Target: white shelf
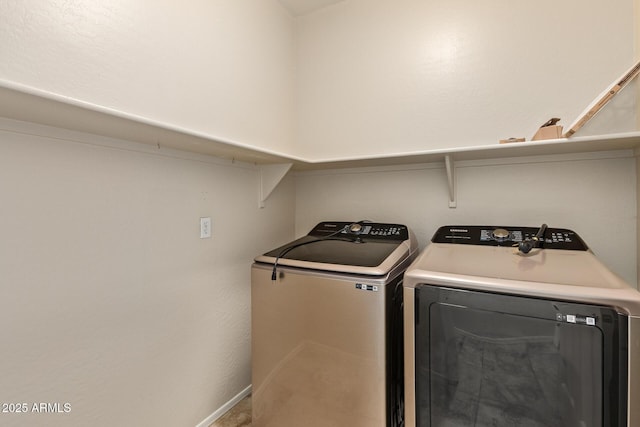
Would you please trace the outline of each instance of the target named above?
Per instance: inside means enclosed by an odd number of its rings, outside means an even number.
[[[315,162],[309,162],[301,165],[296,169],[324,169],[347,168],[370,166],[384,166],[408,164],[438,162],[444,162],[447,157],[457,161],[494,159],[520,157],[608,151],[640,148],[640,131],[617,134],[577,137],[538,141],[530,141],[518,143],[484,145],[398,154],[394,154],[345,159],[334,159]]]
[[[261,165],[282,164],[291,164],[294,170],[308,170],[401,165],[436,162],[491,159],[635,149],[640,147],[640,132],[595,136],[576,137],[563,139],[504,144],[496,144],[378,155],[339,159],[305,159],[285,154],[272,152],[234,142],[224,141],[212,136],[155,122],[93,105],[28,88],[0,82],[0,116],[12,119],[41,124],[192,152]]]
[[[256,148],[202,133],[165,124],[69,98],[0,80],[0,117],[34,123],[152,145],[162,147],[216,156],[220,158],[258,164],[285,163],[293,161],[289,156]]]

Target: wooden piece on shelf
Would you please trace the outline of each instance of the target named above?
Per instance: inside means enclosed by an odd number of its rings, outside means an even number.
[[[635,65],[630,68],[620,79],[618,79],[592,102],[583,113],[569,128],[564,134],[563,137],[567,138],[572,136],[577,131],[589,120],[597,114],[610,100],[634,78],[640,73],[640,60]]]
[[[560,118],[552,118],[544,123],[533,136],[532,141],[540,140],[555,139],[561,138],[562,134],[563,126],[557,124],[560,120]]]

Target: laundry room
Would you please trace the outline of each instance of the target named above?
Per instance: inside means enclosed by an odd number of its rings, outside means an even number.
[[[638,281],[638,151],[640,147],[640,84],[636,76],[571,135],[532,141],[534,135],[553,117],[566,132],[640,59],[640,0],[509,2],[467,2],[404,0],[204,0],[184,2],[0,0],[0,266],[1,300],[0,426],[208,426],[252,392],[252,265],[256,257],[303,237],[323,221],[404,225],[415,238],[416,252],[426,249],[440,226],[459,224],[570,229],[576,232],[602,264],[636,289]]]

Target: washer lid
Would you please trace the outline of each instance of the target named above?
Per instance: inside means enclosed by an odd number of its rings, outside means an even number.
[[[319,241],[309,235],[266,253],[265,256],[276,258],[281,253],[291,246],[308,242],[307,244],[295,248],[289,251],[280,258],[279,263],[285,265],[287,260],[297,260],[315,263],[348,265],[366,267],[374,267],[380,265],[385,259],[391,255],[402,242],[378,242],[374,241],[358,242],[350,239],[338,240],[331,239]]]
[[[414,238],[405,226],[397,224],[388,224],[361,222],[324,222],[317,225],[308,235],[268,252],[261,256],[254,258],[256,262],[273,264],[278,259],[278,265],[320,270],[372,275],[385,275],[397,264],[411,255],[416,251],[417,245]]]

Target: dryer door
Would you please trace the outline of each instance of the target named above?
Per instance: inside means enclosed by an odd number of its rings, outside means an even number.
[[[416,369],[416,414],[418,426],[440,427],[449,426],[614,427],[626,426],[626,344],[627,326],[626,319],[611,308],[605,307],[423,285],[416,289],[415,361]]]

